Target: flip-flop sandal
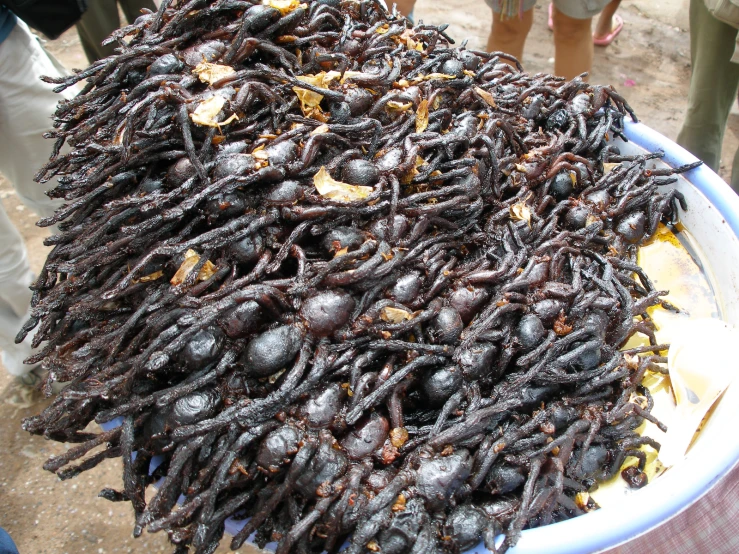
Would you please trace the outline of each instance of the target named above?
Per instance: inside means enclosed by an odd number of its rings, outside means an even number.
[[[601,46],[605,47],[611,44],[621,31],[623,27],[624,23],[622,18],[616,13],[614,16],[615,27],[613,27],[610,33],[604,37],[600,38],[593,37],[593,41],[594,45]]]
[[[554,30],[553,15],[553,3],[550,3],[548,9],[548,28],[552,31]]]

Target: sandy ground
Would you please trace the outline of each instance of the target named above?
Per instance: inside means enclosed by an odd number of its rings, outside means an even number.
[[[42,470],[41,465],[47,457],[64,451],[65,447],[27,434],[20,429],[21,419],[42,410],[45,400],[18,387],[4,371],[0,370],[0,514],[0,523],[14,538],[22,554],[170,552],[165,536],[146,534],[138,539],[131,538],[132,512],[128,504],[113,504],[96,497],[102,487],[119,487],[121,470],[119,460],[111,461],[70,482],[61,482],[53,475]],[[687,0],[625,0],[619,12],[625,21],[624,31],[609,48],[596,48],[592,82],[613,84],[628,100],[644,123],[674,140],[679,130],[685,109],[690,72]],[[481,0],[418,0],[416,17],[430,23],[450,23],[450,36],[468,40],[471,47],[484,48],[490,24],[490,12]],[[46,232],[33,225],[37,217],[21,204],[9,184],[0,177],[0,199],[27,242],[33,268],[39,270],[47,251],[42,242]],[[528,42],[523,62],[530,72],[553,70],[553,38],[546,26],[546,3],[540,3],[535,12],[535,23]],[[75,32],[71,31],[46,46],[69,68],[86,67],[86,62]],[[724,146],[724,157],[729,163],[739,143],[739,110],[730,119]],[[241,553],[257,553],[256,549],[242,548]],[[229,551],[222,545],[218,553]],[[722,164],[722,177],[728,177]]]

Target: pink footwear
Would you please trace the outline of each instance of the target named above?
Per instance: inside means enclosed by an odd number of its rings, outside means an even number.
[[[622,30],[624,23],[622,18],[616,13],[614,16],[615,27],[613,27],[610,33],[604,37],[600,38],[593,37],[593,43],[598,46],[602,46],[604,47],[610,45],[620,32]]]
[[[553,31],[554,30],[553,15],[553,5],[554,4],[550,3],[548,9],[548,25],[549,29]]]

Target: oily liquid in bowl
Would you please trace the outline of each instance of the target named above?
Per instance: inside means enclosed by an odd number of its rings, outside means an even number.
[[[660,224],[654,237],[638,250],[638,263],[652,281],[656,289],[670,291],[663,299],[680,310],[677,312],[669,310],[659,305],[649,308],[648,312],[656,327],[655,336],[659,344],[670,344],[676,326],[685,320],[707,318],[720,319],[720,310],[706,270],[700,262],[700,254],[690,234],[679,224],[672,229]],[[654,406],[651,413],[669,428],[676,406],[669,377],[658,373],[647,372],[642,384],[649,390],[654,401]],[[618,474],[610,480],[599,484],[596,490],[590,492],[590,496],[600,507],[616,505],[628,498],[632,491],[620,474],[621,470],[638,464],[638,459],[628,457]],[[665,470],[656,452],[651,446],[641,446],[647,457],[645,472],[650,483]],[[645,421],[637,431],[643,436],[648,436],[661,443],[666,434],[651,422]],[[645,335],[635,334],[626,345],[625,349],[649,344]]]

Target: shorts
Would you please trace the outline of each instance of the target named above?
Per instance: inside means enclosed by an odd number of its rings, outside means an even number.
[[[559,11],[574,19],[588,19],[600,13],[611,0],[553,0],[553,3]],[[500,13],[504,3],[504,0],[485,0],[488,5],[492,8],[494,12]],[[538,0],[520,0],[523,4],[523,11],[527,11],[533,8],[536,4]],[[514,14],[517,12],[518,4],[516,0],[508,0],[508,5],[515,7]]]

